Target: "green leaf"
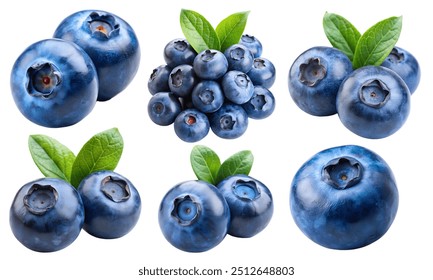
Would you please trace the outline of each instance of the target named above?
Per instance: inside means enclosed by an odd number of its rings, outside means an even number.
[[[55,139],[45,135],[30,135],[28,141],[29,150],[34,162],[45,177],[59,178],[70,182],[72,166],[75,159],[74,153]]]
[[[216,32],[220,42],[221,48],[220,46],[220,51],[224,52],[227,48],[234,44],[238,43],[244,31],[249,13],[249,11],[241,12],[233,14],[224,19],[220,22],[216,28]]]
[[[352,61],[358,41],[361,36],[360,32],[351,24],[348,20],[341,16],[336,14],[326,12],[323,19],[323,25],[324,31],[328,39],[332,46],[338,49],[347,55],[350,60]]]
[[[76,188],[85,177],[94,172],[102,170],[114,170],[119,162],[123,149],[123,139],[117,128],[113,128],[99,133],[95,135],[85,143],[77,155],[72,168],[71,183]]]
[[[180,16],[180,23],[182,31],[185,37],[197,53],[199,53],[207,49],[211,49],[220,50],[220,43],[216,32],[213,27],[204,16],[194,11],[183,9],[182,8]]]
[[[217,174],[221,164],[218,155],[211,149],[205,146],[199,145],[193,146],[190,156],[190,160],[192,168],[196,176],[200,180],[202,180],[215,185],[216,181]]]
[[[368,65],[380,65],[389,54],[397,42],[401,32],[402,24],[402,16],[398,17],[391,17],[377,23],[368,29],[361,37],[358,42],[353,60],[353,67],[356,69]]]
[[[242,174],[248,175],[251,169],[253,164],[254,158],[251,152],[247,150],[241,151],[234,154],[223,162],[220,167],[217,175],[216,184],[217,184],[226,178],[233,175]]]

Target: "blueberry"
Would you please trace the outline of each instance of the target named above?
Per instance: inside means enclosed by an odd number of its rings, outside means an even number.
[[[167,65],[171,68],[184,64],[192,65],[195,57],[197,54],[189,43],[186,39],[178,38],[180,39],[175,39],[171,41],[165,46],[163,56],[164,54],[164,59]]]
[[[337,96],[337,107],[338,115],[341,121],[349,130],[358,135],[366,138],[375,139],[384,138],[390,136],[402,127],[408,117],[410,110],[410,92],[406,84],[398,74],[387,68],[380,66],[366,66],[357,69],[346,78],[342,83]]]
[[[169,84],[168,85],[169,78],[170,72],[171,74],[172,69],[166,65],[160,65],[152,71],[148,81],[148,88],[149,92],[153,95],[159,92],[166,92],[170,91]]]
[[[176,95],[180,97],[186,97],[190,96],[194,87],[199,80],[196,75],[192,66],[187,64],[183,64],[176,67],[172,70],[169,76],[169,82],[168,80],[170,90]]]
[[[53,37],[68,40],[77,44],[85,50],[91,58],[96,67],[99,79],[99,88],[98,101],[104,101],[109,100],[125,89],[131,82],[135,76],[139,67],[141,54],[139,42],[133,28],[124,20],[118,16],[108,12],[97,10],[84,10],[72,14],[64,19],[59,25],[55,31]]]
[[[237,175],[233,175],[221,181],[217,186],[218,190],[223,194],[229,206],[231,219],[228,234],[238,237],[247,238],[254,236],[266,228],[272,217],[274,208],[272,195],[269,189],[261,182],[247,175],[239,174]]]
[[[210,113],[214,112],[220,108],[223,104],[225,99],[224,94],[220,85],[217,81],[207,80],[203,80],[196,85],[193,90],[191,97],[193,105],[195,108],[205,113]]]
[[[269,60],[265,58],[259,57],[260,58],[255,58],[253,62],[253,66],[249,72],[247,73],[254,85],[260,85],[267,88],[271,88],[275,81],[276,75],[276,70],[272,62]]]
[[[254,86],[251,80],[248,75],[239,71],[233,70],[226,73],[223,77],[221,83],[225,97],[232,102],[238,104],[242,104],[247,102],[253,96],[254,92]]]
[[[417,88],[420,81],[421,73],[418,61],[411,53],[406,50],[399,47],[394,47],[391,52],[381,65],[394,71],[404,80],[410,91],[412,95]]]
[[[28,183],[21,187],[17,193],[10,208],[10,215],[9,219],[11,228],[13,233],[19,242],[29,249],[40,252],[52,252],[60,250],[67,247],[75,241],[81,231],[84,221],[84,208],[82,200],[75,188],[67,182],[60,179],[48,178],[43,178]]]
[[[242,136],[245,132],[248,126],[248,116],[244,109],[240,105],[228,103],[226,103],[218,110],[210,115],[209,120],[211,128],[214,134],[221,138],[228,139],[234,139]]]
[[[291,66],[288,79],[289,91],[293,100],[298,107],[307,113],[316,116],[327,116],[336,114],[336,96],[342,81],[346,78],[348,74],[352,72],[352,64],[347,56],[336,48],[326,47],[314,47],[307,50],[298,56]]]
[[[194,70],[197,76],[202,79],[211,80],[217,80],[221,77],[227,72],[228,66],[228,62],[226,58],[223,53],[217,50],[207,49],[198,54],[195,58],[193,64]]]
[[[253,66],[253,62],[254,58],[251,52],[245,45],[239,44],[235,44],[227,48],[224,52],[224,54],[228,62],[228,70],[235,70],[240,71],[246,73],[250,71]]]
[[[159,92],[152,96],[148,104],[148,114],[150,118],[154,123],[162,126],[166,126],[172,124],[177,116],[182,110],[182,105],[177,96],[170,92]]]
[[[122,237],[131,231],[135,226],[140,216],[141,208],[141,201],[139,193],[132,183],[125,177],[112,171],[101,170],[93,173],[84,178],[78,187],[78,191],[83,201],[85,212],[85,217],[83,229],[93,236],[105,239],[110,239]]]
[[[205,114],[196,109],[186,109],[179,114],[176,118],[174,122],[174,129],[177,136],[181,139],[186,142],[196,142],[204,138],[208,134],[210,127],[209,123],[208,118]]]
[[[259,57],[262,55],[262,50],[263,50],[261,42],[254,36],[246,34],[242,35],[240,40],[239,43],[246,46],[251,52],[254,58]]]
[[[57,39],[46,39],[33,44],[24,50],[14,63],[11,73],[10,82],[12,94],[16,105],[22,114],[32,122],[42,126],[55,128],[73,125],[80,121],[92,111],[96,103],[98,91],[98,79],[95,67],[91,59],[80,47],[73,43]]]
[[[272,114],[275,108],[275,98],[270,90],[262,86],[254,86],[254,93],[250,100],[242,105],[247,114],[249,118],[256,119],[262,119],[266,118]]]
[[[175,247],[181,250],[189,252],[203,252],[211,249],[218,245],[226,236],[230,220],[230,211],[227,202],[215,186],[203,181],[185,181],[174,186],[164,196],[160,204],[158,216],[159,224],[162,232],[167,241]]]
[[[344,250],[364,247],[376,241],[385,234],[393,222],[397,212],[399,196],[394,176],[389,166],[379,155],[361,146],[347,145],[326,149],[316,154],[300,167],[292,181],[290,195],[290,206],[292,215],[296,224],[305,235],[317,244],[328,248]]]

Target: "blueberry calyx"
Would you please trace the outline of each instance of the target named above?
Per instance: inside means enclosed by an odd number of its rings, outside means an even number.
[[[179,224],[183,226],[188,226],[194,223],[198,218],[200,214],[201,210],[200,204],[194,201],[194,199],[189,195],[184,195],[186,196],[176,198],[173,203],[173,208],[171,212],[171,216],[176,219]]]
[[[50,63],[46,62],[47,63],[38,63],[30,67],[27,71],[27,76],[29,80],[27,87],[28,93],[33,96],[40,96],[46,98],[53,97],[54,90],[62,81],[60,72],[56,66]]]
[[[230,115],[226,115],[222,117],[221,117],[220,121],[220,125],[221,129],[226,130],[232,130],[236,122],[236,121],[232,120],[234,119]]]
[[[120,202],[127,201],[130,197],[131,196],[131,192],[128,183],[124,180],[116,178],[112,176],[106,176],[101,182],[101,190],[105,196],[114,202],[118,203]]]
[[[394,47],[391,51],[388,57],[389,61],[390,60],[394,63],[398,64],[400,62],[404,61],[405,57],[404,53],[399,51],[398,49]]]
[[[386,85],[382,81],[377,79],[373,79],[364,83],[360,88],[359,95],[362,102],[367,105],[371,107],[378,108],[382,107],[390,98],[390,91]]]
[[[55,188],[50,185],[33,184],[24,197],[24,204],[28,211],[34,214],[39,216],[43,215],[55,206],[58,198],[58,194]]]
[[[362,166],[359,161],[353,158],[349,157],[340,157],[332,160],[326,164],[322,171],[322,176],[324,181],[333,187],[340,190],[346,189],[351,187],[357,184],[361,180],[362,176]]]
[[[188,47],[188,45],[186,41],[184,40],[178,40],[176,41],[175,41],[173,46],[174,46],[175,49],[182,52],[186,50]]]
[[[211,49],[206,49],[204,53],[202,53],[201,58],[201,60],[207,62],[212,61],[214,57],[216,54],[216,52],[209,50]]]
[[[326,75],[327,71],[326,67],[322,64],[319,58],[310,58],[306,63],[302,63],[299,67],[299,74],[300,72],[299,78],[300,82],[310,87],[314,86],[323,79]]]
[[[250,83],[250,80],[246,74],[242,73],[236,76],[235,81],[236,85],[240,88],[247,88],[249,83]]]
[[[230,51],[230,56],[233,60],[238,61],[240,61],[244,59],[245,57],[245,50],[240,47],[236,47]]]
[[[233,192],[238,198],[242,200],[251,201],[255,200],[259,198],[261,194],[260,189],[259,189],[254,181],[247,181],[239,179],[235,181],[232,187]]]
[[[89,20],[87,21],[89,30],[95,38],[102,39],[108,39],[119,34],[120,30],[120,26],[116,21],[114,16],[109,14],[105,14],[96,12],[92,12],[89,16]]]
[[[267,102],[266,97],[262,94],[258,94],[254,96],[253,96],[250,102],[251,106],[252,104],[254,108],[254,110],[258,111],[262,111],[264,106],[266,106]]]
[[[212,89],[206,88],[204,91],[200,92],[198,96],[201,102],[206,105],[212,104],[215,98],[214,97],[214,93]]]
[[[182,86],[183,82],[184,75],[181,69],[178,69],[178,70],[171,74],[172,84],[175,88],[180,88]]]

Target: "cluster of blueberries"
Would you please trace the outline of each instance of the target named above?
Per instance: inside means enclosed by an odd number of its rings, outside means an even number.
[[[42,40],[32,44],[22,52],[15,62],[11,74],[11,89],[14,100],[21,113],[32,122],[42,126],[54,128],[70,126],[80,121],[91,112],[97,101],[106,101],[112,98],[125,89],[136,75],[140,62],[140,47],[135,33],[131,26],[121,18],[111,13],[98,10],[83,10],[75,13],[65,18],[59,25],[55,31],[52,38]]]
[[[365,138],[375,139],[384,138],[394,133],[402,127],[409,115],[411,94],[415,92],[420,80],[420,69],[416,58],[409,52],[399,47],[394,47],[388,56],[380,66],[369,65],[353,70],[352,63],[344,53],[336,48],[319,46],[310,48],[296,58],[289,71],[289,90],[292,98],[299,108],[308,113],[315,116],[327,116],[337,114],[344,126],[354,133]]]
[[[130,232],[135,226],[138,221],[141,210],[141,201],[139,193],[132,183],[125,177],[113,171],[104,170],[92,173],[82,180],[78,188],[74,188],[71,184],[64,180],[56,178],[44,178],[35,180],[22,186],[16,195],[10,209],[10,225],[13,233],[19,242],[29,249],[39,252],[52,252],[60,250],[72,244],[79,235],[82,229],[93,236],[105,239],[119,238]]]
[[[169,243],[181,250],[189,252],[204,252],[218,245],[228,235],[243,238],[251,238],[266,228],[272,217],[274,208],[272,195],[269,189],[261,182],[248,175],[238,174],[227,177],[216,185],[200,180],[192,180],[179,183],[170,189],[162,199],[159,210],[159,223],[162,233]]]
[[[176,135],[185,142],[195,142],[204,138],[211,129],[219,137],[226,139],[232,139],[240,137],[246,131],[249,118],[256,119],[262,119],[271,115],[275,107],[275,98],[269,89],[275,81],[275,68],[272,62],[262,56],[262,45],[256,37],[248,35],[242,35],[239,43],[231,46],[223,51],[208,49],[198,53],[193,49],[186,39],[176,39],[169,42],[164,49],[164,59],[166,64],[160,66],[153,70],[148,82],[148,88],[152,96],[148,104],[148,113],[151,120],[158,125],[165,126],[173,124]]]

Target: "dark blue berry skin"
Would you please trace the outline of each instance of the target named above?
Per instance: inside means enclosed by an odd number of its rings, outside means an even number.
[[[228,62],[225,56],[221,51],[215,50],[207,49],[198,54],[195,58],[193,64],[194,70],[196,74],[200,79],[211,80],[217,80],[221,77],[227,72],[228,66]]]
[[[192,66],[188,64],[184,64],[176,67],[172,70],[169,76],[169,82],[168,80],[169,87],[172,92],[179,97],[190,97],[193,89],[199,80],[199,79],[196,75]]]
[[[169,84],[168,85],[169,78],[170,72],[171,74],[172,69],[166,65],[160,65],[152,71],[152,73],[149,78],[148,83],[148,88],[149,92],[153,95],[159,92],[166,92],[170,91]]]
[[[195,58],[197,54],[195,51],[186,39],[178,38],[180,39],[175,39],[171,41],[165,46],[163,55],[166,63],[170,68],[174,68],[179,65],[186,64],[192,65]]]
[[[42,178],[28,183],[20,188],[15,197],[11,206],[9,219],[11,228],[13,233],[19,242],[29,249],[40,252],[54,252],[65,248],[74,242],[81,231],[84,221],[84,208],[82,200],[75,188],[64,180],[51,178]]]
[[[141,201],[139,193],[132,183],[128,179],[121,175],[112,171],[101,170],[93,173],[84,178],[78,187],[78,191],[83,201],[85,212],[85,217],[83,229],[90,234],[96,237],[106,239],[112,239],[122,237],[131,231],[135,226],[139,220],[141,209]]]
[[[260,57],[254,59],[252,69],[247,73],[254,85],[260,85],[267,88],[271,88],[275,81],[276,75],[276,70],[272,62],[269,60],[265,58]]]
[[[346,250],[364,247],[380,239],[388,230],[393,222],[397,212],[399,197],[395,179],[391,169],[379,155],[361,146],[347,145],[324,150],[316,154],[302,165],[294,177],[291,185],[290,198],[290,206],[292,215],[296,224],[305,235],[313,241],[322,246],[333,249]]]
[[[33,44],[24,50],[14,63],[11,73],[10,82],[13,99],[19,110],[26,118],[34,123],[45,127],[56,128],[69,126],[78,123],[92,111],[96,103],[98,92],[98,79],[96,69],[90,57],[78,46],[70,42],[57,39],[46,39]]]
[[[207,115],[200,111],[196,109],[186,109],[179,114],[176,118],[174,122],[174,129],[177,136],[182,140],[186,142],[196,142],[204,138],[208,133],[210,129],[209,121]]]
[[[243,35],[242,35],[240,40],[239,43],[246,46],[251,52],[254,58],[260,57],[262,54],[263,48],[261,42],[254,36],[246,34],[245,34]]]
[[[288,79],[289,91],[294,102],[300,109],[309,114],[316,116],[327,116],[337,114],[336,103],[336,96],[341,83],[353,69],[352,64],[348,57],[336,48],[318,46],[308,49],[295,59],[290,69]]]
[[[273,112],[275,108],[275,98],[270,90],[262,86],[254,86],[254,93],[250,100],[242,105],[247,114],[249,118],[256,119],[263,119],[269,117]]]
[[[239,71],[233,70],[226,73],[223,77],[221,83],[225,97],[230,101],[236,104],[241,104],[245,103],[250,100],[254,93],[254,85],[248,75]]]
[[[223,104],[225,99],[224,94],[221,87],[219,82],[211,80],[203,80],[196,85],[193,90],[191,97],[192,102],[194,107],[202,112],[206,113],[210,113],[214,112],[220,108]]]
[[[170,92],[159,92],[152,96],[148,104],[148,114],[151,120],[156,124],[163,126],[167,126],[173,123],[178,114],[182,111],[182,105],[177,96]]]
[[[231,219],[228,234],[238,237],[247,238],[254,236],[266,228],[270,221],[273,215],[274,207],[272,195],[266,185],[256,179],[247,175],[239,174],[228,177],[220,182],[217,186],[218,190],[223,194],[229,206]]]
[[[85,50],[91,58],[96,67],[99,79],[99,86],[98,101],[105,101],[112,98],[121,92],[131,83],[137,72],[139,67],[141,55],[139,41],[133,29],[125,20],[114,14],[105,11],[95,10],[84,10],[72,14],[64,19],[59,25],[55,31],[53,37],[71,41],[75,43]]]
[[[175,247],[186,252],[202,252],[210,250],[219,244],[226,236],[230,220],[230,210],[226,201],[216,187],[203,181],[195,181],[191,180],[180,183],[171,188],[165,195],[160,204],[158,216],[159,224],[162,232],[167,241]]]
[[[227,48],[224,52],[224,54],[228,62],[228,70],[235,70],[240,71],[246,73],[250,71],[253,66],[253,62],[254,58],[250,50],[245,45],[239,44],[235,44]]]
[[[421,72],[419,64],[417,60],[411,53],[404,49],[399,47],[394,47],[391,52],[381,65],[394,71],[404,80],[410,91],[412,95],[417,88],[419,84],[421,76]]]
[[[337,96],[337,107],[338,115],[342,123],[352,132],[362,137],[372,139],[378,139],[388,137],[400,129],[408,118],[410,111],[410,92],[406,84],[398,74],[387,68],[380,66],[367,66],[356,69],[342,83]]]
[[[244,109],[240,105],[229,103],[225,103],[219,110],[209,115],[209,120],[211,129],[218,137],[226,139],[234,139],[242,136],[245,132],[248,126],[248,116]]]

